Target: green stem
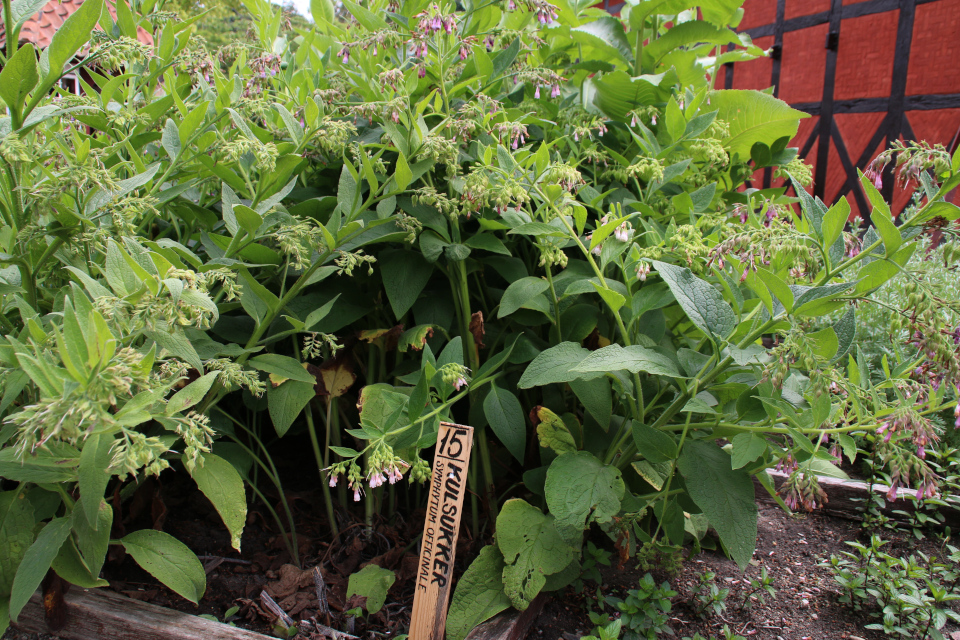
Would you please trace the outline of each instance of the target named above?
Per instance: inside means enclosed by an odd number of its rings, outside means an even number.
[[[314,452],[316,462],[318,466],[322,491],[324,496],[325,506],[330,527],[335,537],[339,532],[335,515],[331,493],[329,485],[323,476],[322,470],[326,467],[323,453],[321,451],[313,417],[313,401],[306,408],[305,415],[312,447]]]
[[[555,324],[557,333],[558,343],[562,338],[560,312],[559,302],[558,299],[552,276],[552,268],[548,263],[545,269],[553,304],[555,316]]]
[[[664,498],[669,494],[672,481],[676,471],[677,459],[675,458],[671,464],[671,470],[667,477],[667,479],[663,489]],[[683,429],[678,447],[678,451],[681,451],[690,426],[690,419],[693,414],[688,414],[686,422]],[[662,518],[658,520],[657,527],[652,537],[654,543],[662,527],[663,520]]]

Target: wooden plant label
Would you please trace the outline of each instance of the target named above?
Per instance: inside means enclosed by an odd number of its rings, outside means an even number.
[[[445,622],[450,594],[456,547],[467,481],[467,473],[473,438],[473,427],[441,422],[439,430],[430,484],[426,521],[422,538],[409,640],[444,640]]]

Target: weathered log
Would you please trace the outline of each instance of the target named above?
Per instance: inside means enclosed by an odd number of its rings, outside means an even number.
[[[55,633],[60,637],[70,640],[168,640],[276,640],[269,636],[137,600],[103,589],[84,590],[74,586],[66,593],[67,617],[65,626]],[[37,591],[21,612],[14,626],[22,631],[34,633],[52,633],[46,623],[40,595]]]
[[[881,512],[896,519],[898,515],[894,511],[913,512],[921,503],[915,500],[915,490],[901,488],[897,490],[897,499],[892,502],[885,501],[890,486],[878,483],[870,484],[862,481],[852,480],[845,480],[824,476],[818,476],[818,483],[827,495],[828,501],[821,510],[830,515],[847,519],[862,520],[863,509],[868,505],[871,489],[874,495],[883,498]],[[960,526],[960,500],[953,496],[948,496],[943,499],[951,506],[941,506],[937,509],[944,517],[944,524],[954,529]],[[778,489],[790,475],[772,470],[767,471]],[[768,492],[755,481],[757,498],[761,501],[771,503],[775,502]]]
[[[549,596],[541,592],[531,603],[525,611],[521,612],[511,609],[498,615],[479,625],[467,636],[466,640],[521,640],[526,637],[528,631],[542,610]]]

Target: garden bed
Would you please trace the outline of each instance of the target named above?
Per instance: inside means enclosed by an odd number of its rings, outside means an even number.
[[[166,530],[187,543],[203,559],[207,574],[208,588],[198,608],[164,587],[129,558],[112,558],[103,570],[112,590],[135,599],[192,614],[209,614],[220,620],[231,607],[240,606],[234,624],[261,633],[271,634],[271,617],[259,603],[259,592],[266,589],[296,621],[310,619],[316,614],[317,604],[310,568],[322,564],[334,626],[366,638],[389,638],[405,631],[409,624],[422,511],[377,527],[373,537],[362,536],[362,526],[344,527],[341,535],[332,542],[321,508],[321,495],[308,477],[292,485],[287,497],[296,516],[303,572],[295,568],[279,534],[256,506],[252,508],[242,540],[242,555],[231,550],[229,537],[200,491],[189,490],[188,479],[165,473],[160,491],[144,490],[141,511],[128,514],[127,524],[136,528],[158,518]],[[754,579],[764,567],[773,578],[777,596],[746,610],[740,608],[744,586],[737,566],[718,551],[706,551],[686,561],[679,576],[669,580],[676,592],[670,624],[679,638],[699,633],[718,635],[725,624],[745,637],[793,640],[808,638],[883,638],[883,634],[863,629],[872,619],[838,602],[839,590],[828,568],[818,566],[822,560],[848,549],[843,542],[861,538],[859,522],[822,513],[789,516],[777,507],[760,501],[757,549],[745,575]],[[571,587],[550,595],[527,637],[536,640],[576,640],[592,631],[586,594],[596,595],[596,585],[589,581],[581,594]],[[346,600],[347,577],[370,561],[395,571],[397,578],[380,613],[350,622],[339,615],[357,603]],[[730,589],[725,613],[698,620],[690,604],[691,592],[703,571],[715,571],[717,586]],[[612,567],[601,567],[603,595],[620,595],[635,587],[644,574],[633,559],[618,568],[615,553]],[[917,542],[912,535],[883,530],[889,553],[939,553],[939,543],[932,537]],[[465,528],[455,575],[460,576],[479,548]],[[11,630],[2,640],[37,639],[41,637]],[[593,543],[613,551],[609,540],[594,530]],[[293,453],[285,462],[294,468],[299,463]],[[656,574],[657,582],[670,578]]]

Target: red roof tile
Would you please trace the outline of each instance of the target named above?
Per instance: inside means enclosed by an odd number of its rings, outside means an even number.
[[[75,12],[84,0],[50,0],[37,14],[26,21],[20,32],[20,42],[25,43],[29,42],[41,49],[49,46],[56,31],[63,24],[67,17]],[[138,28],[138,40],[149,45],[153,45],[153,39],[150,33],[142,28]],[[5,46],[6,40],[4,27],[0,22],[0,46]],[[108,0],[108,7],[111,15],[116,19],[115,3]],[[97,29],[101,29],[98,24]]]

